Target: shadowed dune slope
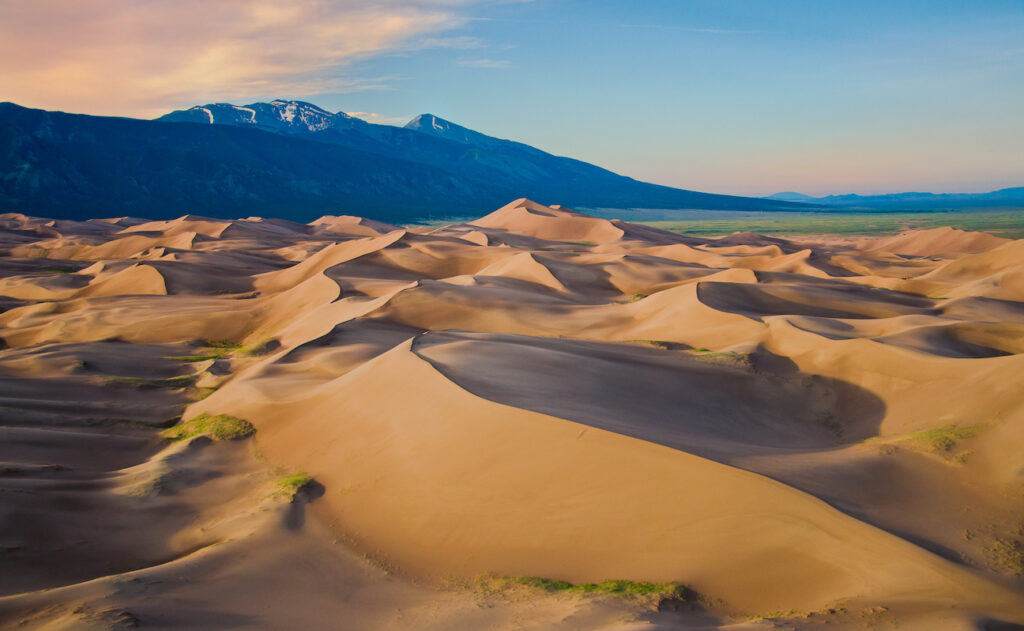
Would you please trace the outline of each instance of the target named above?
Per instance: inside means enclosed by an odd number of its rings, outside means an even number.
[[[57,221],[12,214],[0,217],[0,553],[0,627],[28,629],[189,628],[334,628],[342,618],[364,629],[666,629],[817,628],[998,629],[1024,622],[1024,242],[948,229],[909,231],[891,238],[766,237],[744,231],[720,238],[689,237],[520,199],[467,224],[400,227],[350,216],[326,216],[308,224],[261,218]],[[584,584],[612,580],[685,584],[687,589],[610,583],[655,592],[640,597],[538,589],[522,576]]]
[[[295,457],[337,492],[325,495],[323,506],[360,545],[417,574],[429,576],[488,572],[554,575],[578,582],[603,575],[656,580],[683,580],[745,608],[770,609],[786,606],[812,609],[872,585],[886,593],[908,589],[934,595],[971,590],[977,579],[892,537],[857,523],[811,498],[773,482],[673,450],[547,416],[487,402],[455,386],[414,355],[408,341],[320,390],[322,396],[289,406],[291,418],[260,417],[257,405],[219,400],[257,420],[269,456],[286,462]],[[737,569],[757,562],[761,570],[737,581]],[[643,493],[634,479],[660,481]],[[400,398],[386,395],[398,383],[406,395]],[[730,548],[728,563],[714,550]],[[426,396],[433,401],[429,409],[419,404]],[[331,467],[330,462],[348,462],[345,468]],[[310,444],[309,432],[321,439]],[[799,540],[802,553],[791,548]],[[683,530],[688,537],[670,536]]]

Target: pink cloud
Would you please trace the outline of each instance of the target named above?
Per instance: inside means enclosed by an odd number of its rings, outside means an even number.
[[[163,113],[170,108],[201,102],[263,96],[283,96],[348,91],[377,86],[379,82],[353,77],[350,67],[356,60],[408,46],[419,47],[432,36],[465,23],[457,10],[470,0],[378,0],[372,3],[353,0],[299,0],[288,3],[239,0],[89,0],[45,0],[21,1],[0,0],[0,74],[3,78],[3,99],[29,106],[90,113],[148,116]]]

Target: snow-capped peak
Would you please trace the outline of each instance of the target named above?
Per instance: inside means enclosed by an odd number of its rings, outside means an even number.
[[[427,113],[418,116],[405,125],[405,128],[466,144],[489,144],[497,140],[431,114]]]
[[[294,100],[282,100],[278,99],[270,102],[269,104],[275,107],[289,109],[293,111],[300,110],[327,116],[335,115],[330,112],[314,104],[306,102]]]
[[[238,126],[250,126],[278,133],[293,134],[313,133],[335,128],[350,128],[358,124],[358,120],[343,112],[333,113],[308,102],[289,100],[274,100],[267,103],[254,103],[243,106],[226,103],[214,103],[173,112],[157,120],[180,122],[197,122]]]
[[[404,126],[407,128],[422,130],[433,130],[438,132],[442,132],[452,128],[453,124],[432,114],[426,113],[417,116]]]

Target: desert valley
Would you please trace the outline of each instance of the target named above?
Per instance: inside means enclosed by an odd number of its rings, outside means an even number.
[[[1016,629],[1024,620],[1024,241],[942,227],[882,237],[687,236],[520,199],[471,222],[407,228],[352,216],[326,216],[307,224],[275,219],[41,219],[18,214],[0,215],[0,389],[0,535],[0,627],[22,629],[713,629]]]
[[[863,0],[377,0],[0,0],[0,631],[934,631],[1024,631],[1024,3]]]

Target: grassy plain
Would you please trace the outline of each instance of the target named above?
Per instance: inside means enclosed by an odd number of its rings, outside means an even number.
[[[678,219],[647,221],[635,218],[630,220],[677,233],[698,236],[713,236],[745,231],[769,235],[796,235],[815,234],[838,235],[892,235],[911,228],[932,228],[948,226],[968,231],[986,231],[1005,238],[1024,238],[1024,209],[1005,209],[1001,210],[913,212],[842,212],[820,213],[707,211],[674,211],[680,215]]]

